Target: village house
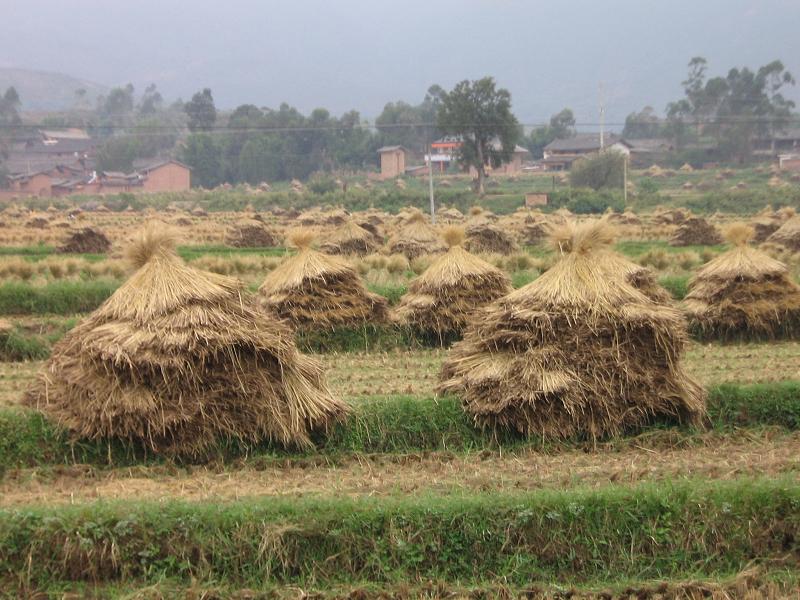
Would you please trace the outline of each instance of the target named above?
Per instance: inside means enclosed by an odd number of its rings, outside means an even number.
[[[631,144],[614,133],[605,133],[602,143],[600,133],[587,133],[577,135],[570,138],[557,139],[544,146],[542,163],[546,170],[557,171],[568,170],[576,159],[594,154],[602,150],[615,150],[627,156],[631,155]]]
[[[446,136],[435,141],[431,145],[431,152],[425,156],[425,162],[431,161],[437,171],[443,174],[456,160],[458,151],[463,142],[459,136]],[[511,159],[505,163],[496,168],[487,167],[487,172],[497,175],[512,175],[522,172],[524,164],[530,157],[530,152],[525,148],[519,145],[515,145]],[[492,140],[493,149],[500,149],[500,140]],[[473,177],[478,174],[471,167],[470,172]]]
[[[407,158],[409,151],[402,146],[398,145],[380,147],[377,151],[379,156],[380,166],[380,179],[392,179],[405,174],[406,168]]]

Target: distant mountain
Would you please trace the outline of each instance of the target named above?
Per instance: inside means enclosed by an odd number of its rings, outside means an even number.
[[[10,86],[15,87],[20,97],[23,111],[55,111],[73,108],[76,103],[76,91],[80,89],[86,90],[85,100],[93,107],[97,96],[107,93],[109,88],[100,84],[76,78],[62,73],[48,72],[14,68],[0,68],[0,95]]]

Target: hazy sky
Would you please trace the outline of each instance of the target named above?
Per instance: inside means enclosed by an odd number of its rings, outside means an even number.
[[[432,82],[448,88],[458,81],[491,75],[511,91],[515,113],[525,123],[541,122],[565,106],[573,107],[580,123],[596,123],[599,81],[603,81],[609,123],[621,122],[626,114],[649,103],[661,112],[668,101],[679,96],[688,60],[698,54],[708,58],[712,74],[724,74],[732,65],[757,67],[779,57],[800,80],[800,0],[545,0],[401,0],[293,0],[278,2],[267,0],[130,0],[2,0],[0,66],[56,71],[108,85],[132,83],[140,90],[153,81],[167,98],[188,97],[201,87],[210,87],[220,108],[246,103],[275,107],[284,100],[305,112],[322,105],[337,114],[353,108],[372,119],[388,101],[401,99],[417,103]],[[788,95],[800,101],[800,89],[797,85]]]

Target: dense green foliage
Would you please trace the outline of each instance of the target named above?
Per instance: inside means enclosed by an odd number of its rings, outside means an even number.
[[[575,187],[590,188],[594,190],[609,189],[622,189],[624,181],[624,174],[626,157],[623,153],[612,150],[607,150],[594,156],[575,161],[570,171],[570,182]]]

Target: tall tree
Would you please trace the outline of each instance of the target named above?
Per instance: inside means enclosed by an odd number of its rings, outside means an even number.
[[[0,183],[4,183],[6,174],[2,164],[8,157],[11,145],[17,134],[22,123],[19,113],[20,101],[19,95],[14,87],[9,87],[0,98]]]
[[[217,113],[211,90],[209,88],[205,88],[200,92],[195,93],[189,102],[184,105],[184,109],[189,119],[188,124],[189,129],[193,132],[202,131],[209,131],[213,126],[216,121]]]
[[[766,137],[786,126],[790,119],[795,104],[782,95],[781,90],[788,85],[794,85],[795,81],[781,61],[776,60],[753,71],[748,68],[732,68],[725,77],[706,78],[707,62],[703,57],[695,57],[690,61],[688,78],[683,82],[685,97],[668,105],[667,110],[668,118],[673,127],[683,133],[687,122],[694,125],[696,135],[710,135],[714,137],[723,156],[743,162],[751,157],[754,141],[760,137]]]
[[[480,195],[484,195],[484,182],[486,175],[486,166],[490,165],[495,168],[511,159],[519,134],[519,123],[511,111],[511,95],[507,89],[497,89],[493,77],[486,77],[475,81],[464,80],[456,85],[452,91],[443,94],[437,121],[439,129],[446,134],[460,136],[462,143],[459,149],[458,161],[465,167],[474,167],[477,173],[477,190]]]
[[[537,127],[532,130],[524,142],[534,158],[542,158],[544,147],[555,139],[562,139],[571,137],[575,135],[575,119],[573,111],[569,108],[564,108],[558,113],[551,116],[549,124]]]
[[[197,186],[212,189],[224,181],[224,166],[222,158],[222,152],[218,144],[211,135],[204,133],[196,133],[188,136],[182,152],[182,160],[192,168],[192,183]]]
[[[660,137],[663,133],[664,125],[662,121],[651,106],[646,106],[641,111],[631,113],[626,117],[624,129],[622,134],[624,138],[635,139]]]

